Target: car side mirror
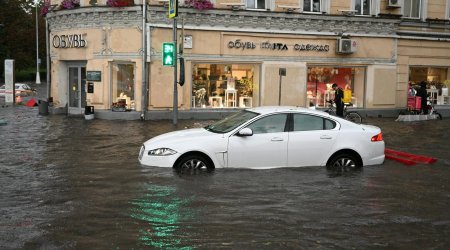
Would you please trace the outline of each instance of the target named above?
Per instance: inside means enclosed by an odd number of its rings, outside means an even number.
[[[253,134],[253,133],[252,129],[248,128],[244,128],[240,130],[237,134],[239,136],[252,136]]]

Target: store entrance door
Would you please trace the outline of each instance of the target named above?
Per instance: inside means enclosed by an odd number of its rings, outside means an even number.
[[[80,115],[84,114],[84,109],[86,105],[86,88],[85,90],[86,82],[86,67],[81,65],[77,66],[68,66],[68,85],[69,89],[68,91],[69,95],[68,106],[68,114],[76,115]]]

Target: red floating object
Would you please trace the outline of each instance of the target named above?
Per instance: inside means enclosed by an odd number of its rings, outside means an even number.
[[[385,158],[395,160],[403,163],[407,165],[413,165],[417,163],[431,164],[436,162],[438,160],[435,158],[420,155],[416,155],[404,152],[392,150],[390,149],[385,149]]]
[[[38,106],[35,100],[33,99],[35,98],[32,98],[24,105],[28,107]]]

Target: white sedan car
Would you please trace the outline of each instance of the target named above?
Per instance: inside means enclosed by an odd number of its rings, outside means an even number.
[[[285,167],[320,166],[354,168],[370,165],[383,164],[385,156],[384,152],[385,146],[380,128],[370,125],[356,124],[321,111],[295,107],[259,107],[244,110],[205,127],[172,132],[160,135],[145,142],[140,150],[138,159],[142,165],[151,166],[195,169],[200,168],[246,168],[261,169]]]
[[[23,83],[15,83],[15,95],[18,96],[27,96],[32,95],[36,93],[36,91],[27,84]],[[5,88],[7,86],[3,85],[1,86],[0,87],[0,96],[5,96],[6,91]]]

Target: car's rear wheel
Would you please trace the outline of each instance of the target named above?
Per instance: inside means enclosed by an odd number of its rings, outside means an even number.
[[[338,169],[347,170],[356,169],[362,167],[362,164],[358,158],[351,154],[345,153],[340,154],[336,155],[328,162],[327,167],[334,169]]]
[[[175,164],[175,168],[180,169],[190,169],[197,170],[195,169],[201,170],[212,169],[214,168],[213,164],[210,160],[203,156],[199,154],[193,154],[184,156]]]

